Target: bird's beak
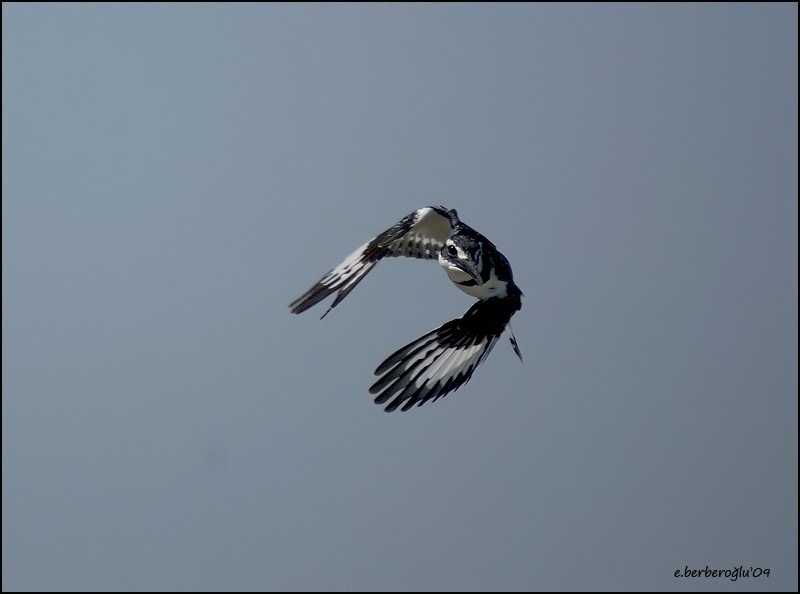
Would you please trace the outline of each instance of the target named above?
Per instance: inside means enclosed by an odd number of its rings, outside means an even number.
[[[479,272],[476,266],[475,266],[470,263],[462,261],[457,261],[452,263],[456,267],[465,273],[469,276],[480,286],[483,282]]]

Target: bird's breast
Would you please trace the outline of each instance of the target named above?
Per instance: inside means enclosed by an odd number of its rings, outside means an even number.
[[[443,264],[443,267],[451,281],[460,289],[471,296],[481,299],[485,299],[491,297],[503,297],[506,293],[506,282],[491,277],[487,282],[478,285],[473,278],[461,269],[451,264]]]

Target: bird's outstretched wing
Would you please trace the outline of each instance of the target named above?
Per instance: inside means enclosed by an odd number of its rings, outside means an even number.
[[[338,290],[338,294],[329,308],[321,317],[323,317],[344,298],[384,256],[401,256],[425,259],[436,259],[440,250],[450,235],[453,226],[458,221],[456,212],[441,206],[431,206],[418,209],[405,217],[396,224],[356,250],[300,297],[289,305],[291,313],[299,314],[320,302]]]
[[[391,412],[402,406],[403,411],[447,395],[469,381],[475,368],[487,357],[513,315],[521,306],[521,292],[514,286],[515,291],[502,298],[491,298],[475,302],[462,317],[446,323],[400,349],[390,356],[376,369],[375,375],[383,375],[368,391],[377,395],[375,404],[383,404],[394,397],[385,408],[386,412]],[[512,334],[512,343],[519,356],[518,348]]]

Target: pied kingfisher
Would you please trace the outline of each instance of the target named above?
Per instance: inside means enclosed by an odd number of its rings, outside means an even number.
[[[403,411],[442,397],[466,383],[477,366],[486,358],[504,330],[508,329],[511,343],[516,354],[523,359],[510,326],[510,319],[521,307],[522,292],[514,282],[511,268],[507,260],[488,239],[458,219],[457,211],[440,205],[419,208],[356,250],[305,293],[289,305],[291,313],[299,314],[337,291],[338,295],[320,319],[324,318],[364,277],[382,258],[402,256],[423,259],[436,259],[459,289],[478,299],[462,317],[449,321],[398,350],[377,367],[375,374],[381,376],[369,389],[370,394],[377,394],[375,404],[384,404],[394,396],[384,410],[391,412],[402,406]]]

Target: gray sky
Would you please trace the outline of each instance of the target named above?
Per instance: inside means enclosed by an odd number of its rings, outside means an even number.
[[[23,5],[2,4],[3,589],[446,590],[797,590],[797,548],[797,5]],[[527,298],[513,325],[526,362],[520,365],[505,337],[467,385],[444,399],[403,414],[386,415],[367,393],[376,365],[397,348],[466,310],[471,303],[434,263],[393,260],[383,263],[323,322],[324,306],[293,317],[286,306],[351,251],[419,206],[448,204],[505,253]],[[770,576],[674,578],[686,565],[691,569],[770,569]]]

